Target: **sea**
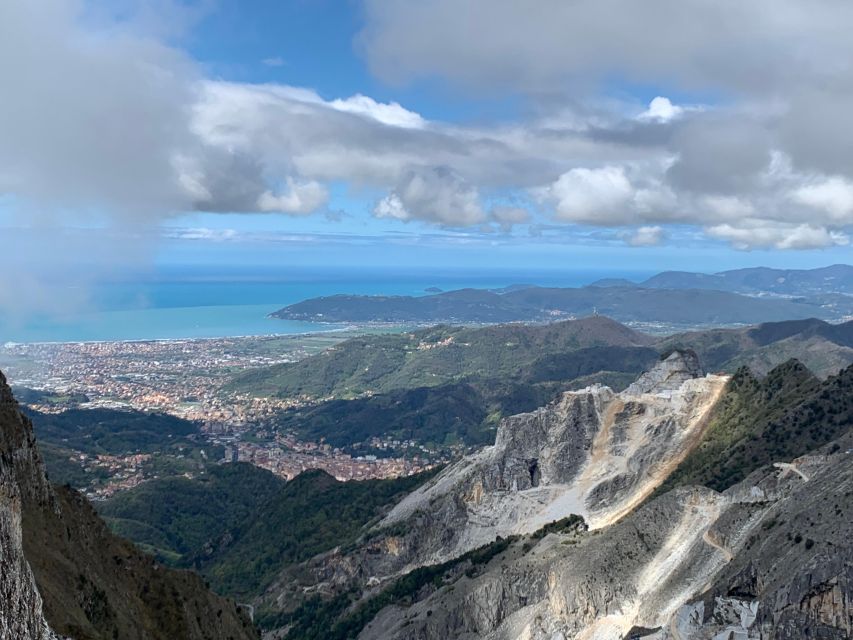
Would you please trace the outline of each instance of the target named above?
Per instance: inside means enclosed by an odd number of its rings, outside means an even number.
[[[120,341],[208,338],[222,337],[305,334],[345,329],[343,325],[282,320],[269,317],[271,313],[285,306],[310,298],[339,294],[428,296],[437,289],[444,291],[465,288],[497,289],[516,284],[568,287],[582,286],[603,278],[626,278],[637,281],[651,276],[654,272],[598,271],[581,270],[532,272],[503,270],[438,271],[432,270],[401,272],[391,269],[382,272],[353,269],[272,271],[237,269],[172,269],[85,286],[86,303],[79,308],[34,313],[0,310],[0,343]]]

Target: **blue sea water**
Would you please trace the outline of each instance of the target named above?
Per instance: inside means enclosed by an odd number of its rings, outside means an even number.
[[[342,328],[337,325],[281,320],[268,317],[270,313],[284,306],[309,298],[338,294],[391,295],[426,295],[428,288],[435,287],[445,291],[462,288],[498,288],[520,283],[547,286],[581,286],[605,277],[624,277],[637,280],[652,274],[643,272],[593,272],[580,270],[567,272],[469,272],[465,273],[433,271],[412,273],[324,270],[288,273],[236,270],[171,269],[143,277],[100,284],[89,292],[92,302],[85,311],[18,316],[14,319],[0,315],[0,342],[62,342],[166,339],[309,333]]]

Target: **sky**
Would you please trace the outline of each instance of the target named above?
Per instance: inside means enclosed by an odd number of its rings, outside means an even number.
[[[853,5],[845,0],[577,0],[139,0],[6,0],[0,4],[0,223],[8,274],[0,286],[0,306],[50,305],[56,296],[50,284],[60,277],[88,280],[157,265],[337,265],[341,267],[664,270],[714,271],[744,266],[811,267],[849,261],[853,216],[853,38]]]

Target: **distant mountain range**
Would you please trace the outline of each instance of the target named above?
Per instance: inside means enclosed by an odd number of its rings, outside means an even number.
[[[806,270],[785,270],[762,267],[733,270],[710,274],[679,271],[665,271],[639,283],[623,279],[606,279],[595,282],[590,286],[605,287],[632,287],[662,289],[693,289],[714,290],[748,294],[774,294],[782,296],[808,296],[824,294],[853,294],[853,266],[839,264],[821,268]]]
[[[310,299],[279,309],[271,316],[284,319],[323,322],[353,322],[426,323],[447,322],[470,323],[534,322],[601,314],[622,322],[663,325],[667,328],[754,324],[764,322],[812,318],[843,321],[853,315],[853,267],[845,264],[813,270],[778,270],[763,268],[737,270],[708,275],[684,272],[665,272],[639,283],[622,280],[602,280],[582,288],[564,288],[517,285],[497,290],[464,289],[421,296],[379,296],[337,295]]]

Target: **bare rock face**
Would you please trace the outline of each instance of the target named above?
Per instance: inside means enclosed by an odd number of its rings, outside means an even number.
[[[8,470],[18,486],[23,499],[49,506],[53,501],[51,488],[46,476],[44,465],[36,445],[30,420],[21,413],[3,374],[0,371],[0,436],[0,452],[6,462]]]
[[[657,498],[615,524],[575,540],[551,533],[529,548],[519,542],[492,560],[483,571],[426,593],[409,606],[387,606],[361,631],[360,640],[446,639],[531,640],[622,640],[633,637],[655,640],[788,640],[807,638],[839,640],[853,635],[853,521],[848,514],[853,505],[853,437],[849,435],[824,452],[793,461],[801,474],[784,467],[765,467],[722,494],[702,487],[683,487]]]
[[[657,366],[644,373],[626,389],[625,393],[629,395],[639,395],[647,393],[658,393],[675,392],[681,387],[683,383],[689,380],[701,377],[703,373],[698,357],[692,350],[675,350]]]
[[[410,566],[444,561],[502,536],[528,533],[571,514],[582,515],[593,529],[619,520],[650,494],[701,438],[707,419],[727,380],[723,376],[703,375],[694,353],[675,351],[621,394],[601,385],[566,393],[557,401],[535,411],[506,418],[499,427],[495,444],[451,467],[398,504],[381,525],[406,527],[413,532],[402,543]]]
[[[853,635],[853,432],[811,454],[766,466],[722,493],[703,487],[681,487],[650,501],[644,500],[701,439],[706,422],[726,379],[702,375],[692,354],[675,352],[622,393],[598,386],[566,394],[558,401],[536,411],[503,420],[495,445],[457,463],[402,501],[355,551],[329,553],[300,568],[314,580],[293,590],[336,592],[335,586],[367,585],[352,609],[390,600],[361,630],[358,640],[622,640],[642,637],[651,640],[839,640]],[[440,575],[393,600],[396,588],[413,582],[416,573],[394,580],[414,567],[442,562]],[[539,528],[571,513],[582,514],[591,528],[586,532]],[[494,540],[503,537],[481,566],[467,564],[463,552]],[[281,581],[270,595],[287,601]],[[844,396],[837,404],[847,406],[853,399]]]
[[[55,638],[43,616],[42,601],[35,584],[32,572],[23,552],[21,520],[22,494],[30,494],[46,501],[48,497],[45,484],[39,482],[39,476],[31,474],[41,466],[28,426],[17,411],[17,407],[4,377],[0,372],[0,639],[47,640]]]
[[[253,626],[233,601],[213,595],[195,573],[165,569],[130,543],[112,534],[85,498],[70,488],[50,486],[33,434],[31,421],[20,412],[4,377],[0,373],[0,640],[51,640],[60,637],[100,640],[119,638],[123,640],[198,640],[215,638],[249,640],[258,637]]]

